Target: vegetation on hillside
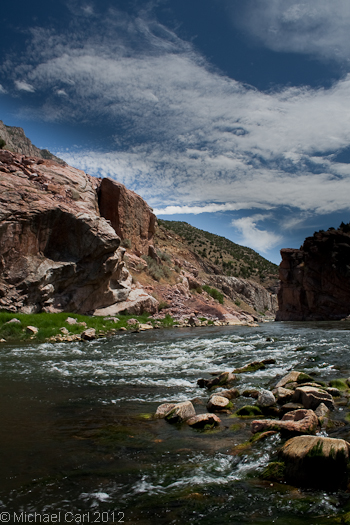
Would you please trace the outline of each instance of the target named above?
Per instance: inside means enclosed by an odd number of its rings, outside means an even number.
[[[245,278],[251,278],[263,283],[268,279],[278,279],[278,266],[264,258],[252,249],[241,246],[221,236],[198,229],[185,222],[177,221],[170,221],[158,219],[159,225],[170,231],[171,230],[181,237],[190,245],[190,249],[198,256],[218,268],[220,274],[230,276]]]

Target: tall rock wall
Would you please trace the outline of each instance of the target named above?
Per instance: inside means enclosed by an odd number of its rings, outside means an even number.
[[[285,321],[294,320],[323,320],[343,318],[350,314],[350,234],[339,230],[329,230],[325,232],[318,232],[306,239],[300,250],[294,249],[285,249],[281,250],[282,261],[279,270],[281,284],[278,296],[279,308],[275,320]]]
[[[106,178],[101,181],[99,189],[99,204],[101,215],[110,221],[111,225],[122,240],[128,240],[133,251],[139,255],[144,254],[148,254],[148,247],[152,242],[156,226],[156,217],[151,209],[141,197],[118,182]]]
[[[101,181],[69,166],[63,166],[51,161],[12,153],[5,150],[0,150],[0,308],[15,311],[30,312],[47,311],[51,312],[66,311],[88,313],[108,307],[118,302],[125,303],[131,291],[132,280],[123,260],[124,249],[119,248],[120,239],[112,225],[99,211],[98,193]],[[135,200],[132,194],[128,200],[128,189],[117,185],[129,207],[124,214],[132,216],[141,207],[140,202]]]

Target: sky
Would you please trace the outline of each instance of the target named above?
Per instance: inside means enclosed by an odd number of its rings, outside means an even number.
[[[90,175],[114,178],[141,195],[160,218],[184,221],[254,249],[273,262],[280,263],[279,249],[286,247],[298,248],[312,232],[350,222],[350,2],[345,0],[154,0],[11,0],[2,9],[2,27],[0,38],[0,118],[5,124],[20,126],[36,146],[47,149]]]

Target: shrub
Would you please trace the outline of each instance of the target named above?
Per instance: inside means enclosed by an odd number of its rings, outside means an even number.
[[[3,149],[5,147],[6,143],[4,139],[0,138],[0,149]]]
[[[125,248],[131,248],[131,240],[126,238],[122,240],[120,245]]]
[[[214,288],[212,288],[207,285],[203,285],[203,291],[204,289],[207,293],[221,304],[223,304],[224,300],[224,295],[218,290]]]

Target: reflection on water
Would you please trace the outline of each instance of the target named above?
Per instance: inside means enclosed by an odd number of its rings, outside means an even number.
[[[168,330],[122,335],[89,343],[72,343],[13,346],[3,345],[0,351],[1,374],[0,391],[1,424],[0,429],[1,474],[0,481],[0,506],[2,511],[47,512],[103,512],[107,523],[117,523],[125,512],[124,523],[195,524],[277,523],[282,525],[330,523],[335,516],[348,510],[348,493],[331,494],[303,491],[278,483],[263,482],[258,476],[275,454],[281,442],[277,435],[253,446],[245,446],[250,436],[249,421],[224,416],[221,430],[197,433],[186,426],[172,426],[161,420],[146,419],[161,402],[196,399],[196,412],[205,412],[207,393],[195,385],[198,377],[208,377],[208,372],[230,370],[252,360],[274,358],[277,363],[251,374],[242,374],[237,384],[239,390],[272,386],[277,378],[293,368],[304,370],[326,380],[350,376],[349,323],[272,323],[256,328],[239,327]],[[238,398],[237,407],[247,403],[248,399]]]

